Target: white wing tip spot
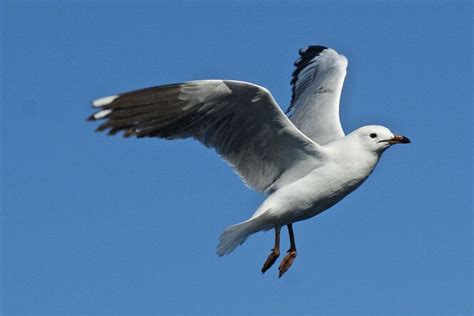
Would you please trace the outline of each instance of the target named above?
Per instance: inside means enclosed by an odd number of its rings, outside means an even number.
[[[109,96],[97,99],[92,102],[93,107],[101,107],[107,105],[111,103],[120,96],[118,95],[112,95],[114,96]]]
[[[95,114],[94,115],[94,119],[99,120],[97,119],[101,119],[105,117],[111,113],[112,111],[111,109],[108,109],[100,111]]]

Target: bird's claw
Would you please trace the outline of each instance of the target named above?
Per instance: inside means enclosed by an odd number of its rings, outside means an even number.
[[[292,249],[288,250],[288,254],[284,257],[279,267],[279,278],[281,278],[284,273],[290,268],[293,263],[295,259],[297,254],[296,250],[290,250]]]
[[[276,261],[280,254],[278,250],[272,249],[272,251],[266,260],[261,270],[262,273],[265,273],[275,262]]]

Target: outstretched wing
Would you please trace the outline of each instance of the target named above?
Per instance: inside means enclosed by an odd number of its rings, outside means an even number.
[[[345,135],[341,126],[339,115],[339,102],[344,79],[346,74],[347,60],[343,55],[338,54],[335,50],[322,46],[309,46],[299,51],[300,57],[295,63],[296,68],[293,73],[291,82],[292,86],[292,97],[291,104],[287,112],[290,113],[290,119],[299,130],[314,141],[321,145],[328,143]]]
[[[253,84],[235,81],[211,80],[201,80],[144,89],[95,100],[92,105],[100,110],[88,118],[92,120],[106,120],[96,130],[101,131],[108,130],[109,136],[122,131],[124,136],[155,137],[170,139],[193,137],[208,147],[214,148],[236,171],[247,185],[258,191],[266,191],[284,172],[300,163],[318,159],[320,147],[300,132],[283,113],[267,89]]]

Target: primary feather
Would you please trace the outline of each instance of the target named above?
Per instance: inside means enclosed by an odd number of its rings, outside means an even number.
[[[100,99],[93,104],[100,110],[89,117],[93,120],[106,120],[96,130],[101,131],[107,130],[110,135],[122,132],[124,136],[155,137],[170,139],[193,137],[208,147],[214,148],[236,171],[247,185],[258,191],[266,191],[286,172],[303,161],[317,159],[319,146],[301,133],[283,113],[268,90],[259,86],[245,82],[217,80],[201,80],[149,88]]]
[[[300,57],[295,63],[296,68],[293,73],[291,82],[292,86],[292,99],[291,104],[287,112],[290,113],[290,119],[301,132],[319,144],[323,145],[345,136],[339,118],[339,103],[343,84],[346,73],[347,59],[332,49],[321,46],[310,46],[300,50]]]

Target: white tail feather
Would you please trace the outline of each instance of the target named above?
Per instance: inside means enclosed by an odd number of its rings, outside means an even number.
[[[217,254],[220,256],[226,255],[232,252],[236,247],[244,242],[247,238],[249,234],[245,233],[246,229],[246,222],[239,224],[231,226],[225,229],[223,233],[219,236],[219,243],[217,247]]]
[[[247,238],[252,234],[257,232],[261,230],[266,230],[271,228],[271,226],[265,227],[261,225],[262,216],[257,216],[259,217],[252,218],[244,222],[226,228],[219,238],[219,243],[217,247],[217,252],[218,256],[223,256],[231,253],[238,246],[244,243]]]

